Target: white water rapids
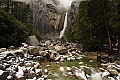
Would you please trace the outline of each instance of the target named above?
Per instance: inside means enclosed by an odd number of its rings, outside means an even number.
[[[66,13],[64,23],[63,29],[60,33],[59,39],[60,38],[62,38],[65,32],[65,30],[67,26],[67,17],[68,13]]]

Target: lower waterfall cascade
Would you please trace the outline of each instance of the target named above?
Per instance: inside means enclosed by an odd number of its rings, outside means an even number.
[[[59,39],[60,38],[62,38],[65,32],[65,30],[67,26],[67,21],[68,13],[66,13],[64,23],[63,29],[60,33]]]

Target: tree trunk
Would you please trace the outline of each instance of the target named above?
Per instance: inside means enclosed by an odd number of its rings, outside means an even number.
[[[120,56],[120,27],[117,29],[119,29],[118,32],[119,30],[118,35],[118,52]]]
[[[111,54],[112,50],[112,43],[110,35],[110,33],[107,20],[106,21],[107,32],[109,43],[109,51]]]
[[[90,28],[89,31],[90,36],[90,40],[93,40],[92,32],[92,28]]]
[[[118,26],[118,52],[120,56],[120,26]],[[119,7],[118,11],[119,16],[120,14],[120,2],[118,4],[118,9]]]
[[[112,50],[112,43],[110,35],[109,27],[108,22],[106,15],[107,15],[106,12],[107,2],[103,1],[103,6],[104,12],[105,24],[107,31],[108,38],[109,44],[109,51],[111,54]]]

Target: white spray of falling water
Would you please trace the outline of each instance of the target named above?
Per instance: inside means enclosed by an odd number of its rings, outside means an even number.
[[[66,13],[64,23],[63,29],[60,33],[59,39],[60,38],[62,38],[64,34],[65,30],[67,26],[67,17],[68,13]]]
[[[91,76],[92,80],[103,80],[101,76],[101,72],[97,72],[93,70],[92,71],[92,72]]]

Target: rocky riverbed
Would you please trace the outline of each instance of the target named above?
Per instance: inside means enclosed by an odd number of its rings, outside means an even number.
[[[22,47],[16,48],[13,46],[7,49],[5,48],[1,48],[0,51],[0,80],[120,80],[120,62],[118,61],[117,61],[110,63],[111,62],[105,63],[100,63],[96,61],[97,59],[93,57],[91,58],[90,59],[90,55],[86,55],[86,53],[82,53],[82,51],[75,46],[77,45],[70,43],[66,43],[62,44],[59,40],[54,41],[49,40],[45,41],[41,41],[39,45],[37,46],[31,46],[25,43],[24,42]]]

